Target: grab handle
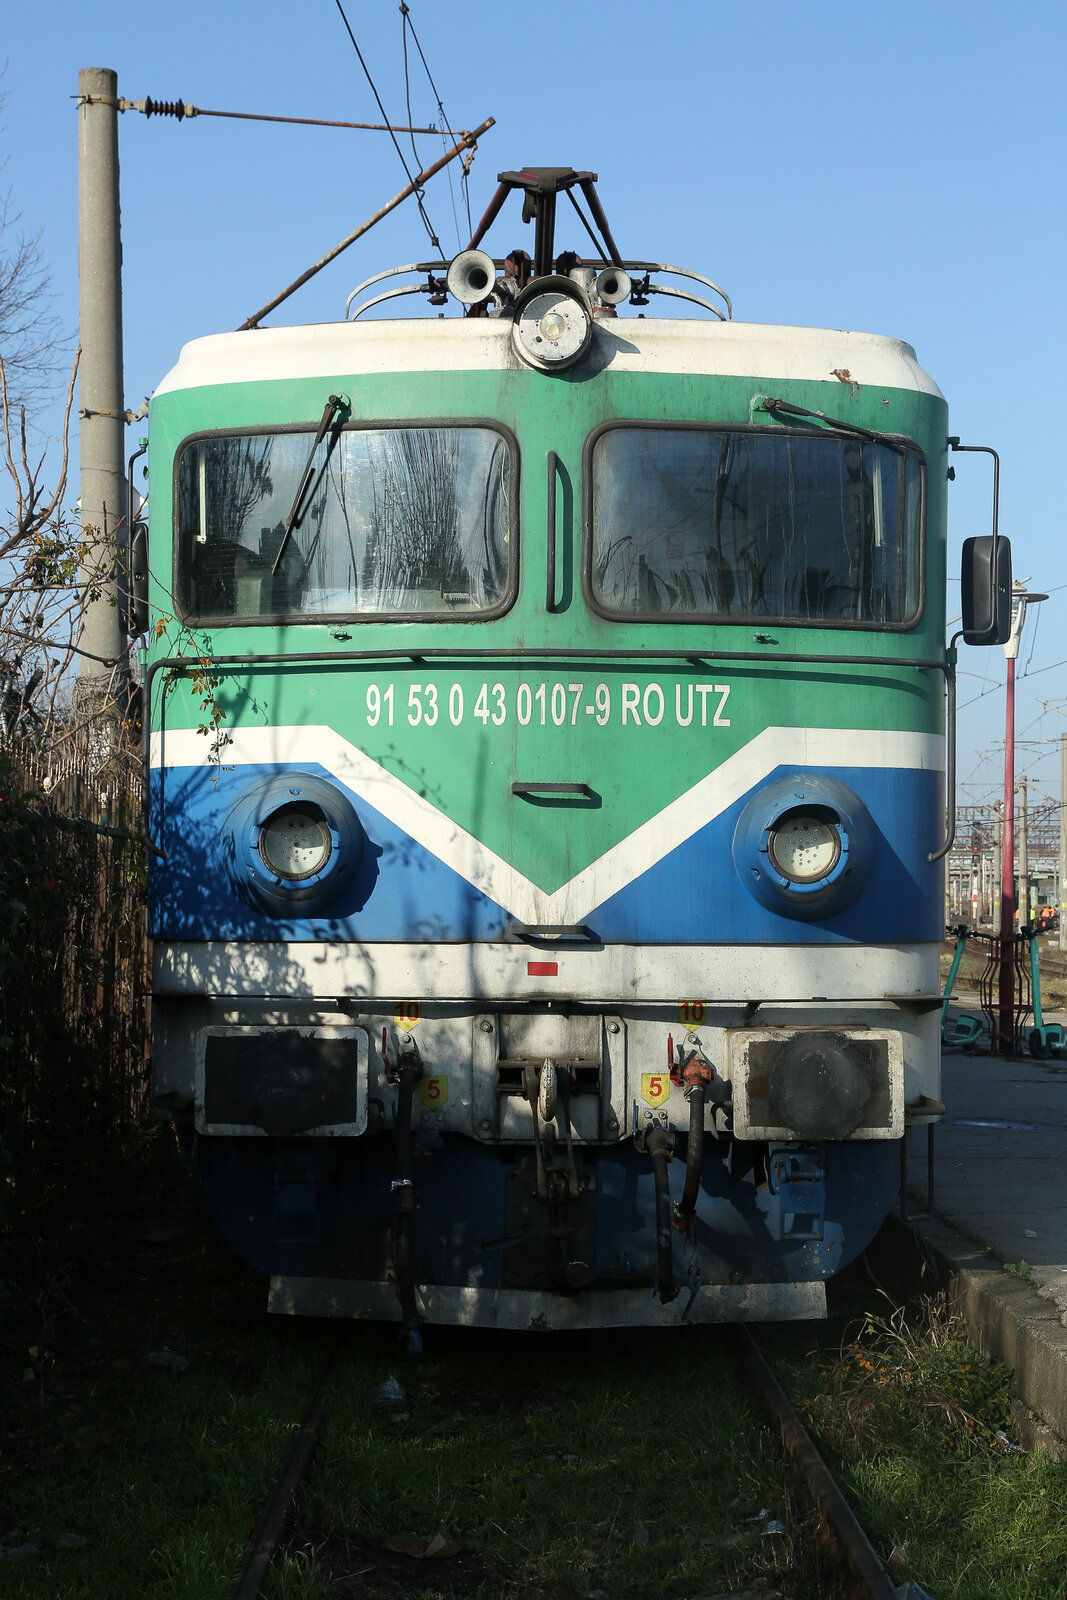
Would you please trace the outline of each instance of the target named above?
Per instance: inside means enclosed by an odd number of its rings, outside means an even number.
[[[518,938],[533,942],[556,944],[569,943],[581,943],[599,945],[601,940],[594,930],[585,924],[561,925],[545,925],[513,923],[509,933]]]
[[[592,800],[596,798],[596,792],[585,782],[560,782],[516,781],[511,784],[511,792],[515,795],[525,797],[548,796],[574,796]]]
[[[548,548],[546,610],[551,614],[555,608],[556,566],[556,492],[557,456],[555,451],[551,450],[547,452],[547,544]]]

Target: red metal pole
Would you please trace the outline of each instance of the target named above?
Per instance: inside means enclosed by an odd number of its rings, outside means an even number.
[[[1014,967],[1014,925],[1015,903],[1014,870],[1014,741],[1015,661],[1012,655],[1007,660],[1004,784],[1002,815],[1002,869],[1000,947],[998,1049],[1003,1052],[1010,1050],[1014,1042],[1015,976]]]

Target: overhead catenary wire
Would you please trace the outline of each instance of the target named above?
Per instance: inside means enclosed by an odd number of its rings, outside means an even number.
[[[409,125],[412,121],[410,77],[407,44],[407,7],[401,3],[400,10],[403,16],[402,37],[402,45],[405,91],[405,102],[407,110]],[[410,137],[413,158],[417,166],[421,165],[413,132]]]
[[[436,250],[441,250],[440,242],[431,223],[423,201],[423,196],[418,188],[407,163],[397,137],[389,126],[393,144],[412,189],[415,194],[418,208],[431,243]],[[335,0],[336,6],[383,118],[388,125],[389,119],[378,91],[365,61],[342,4],[340,0]]]
[[[1038,608],[1035,617],[1034,626],[1031,633],[1030,640],[1030,649],[1026,664],[1020,676],[1024,677],[1028,675],[1033,656],[1040,624],[1041,614]]]
[[[404,39],[405,77],[407,82],[407,61],[406,34],[409,28],[433,94],[442,123],[442,131],[448,127],[449,122],[440,93],[434,80],[410,15],[410,7],[402,0],[399,7],[403,19]],[[469,170],[472,157],[468,157],[461,167],[461,182],[467,218],[468,238],[473,231],[473,222],[471,214],[469,186]],[[455,213],[455,201],[453,196],[451,204],[459,238],[459,225]],[[452,194],[452,181],[450,172],[449,177],[450,197]]]

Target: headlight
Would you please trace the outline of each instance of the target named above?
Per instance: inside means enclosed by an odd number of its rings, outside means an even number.
[[[869,879],[875,865],[877,833],[867,807],[858,796],[837,779],[818,772],[799,772],[777,777],[758,786],[739,815],[732,842],[734,872],[751,895],[771,911],[791,917],[821,920],[837,916],[858,896]]]
[[[326,868],[332,853],[331,829],[321,808],[297,802],[275,811],[261,826],[257,843],[260,854],[267,868],[279,877],[293,881],[303,880],[320,873]]]
[[[834,868],[841,855],[841,835],[833,823],[809,812],[797,811],[781,818],[768,833],[768,849],[771,861],[783,877],[797,883],[813,882],[826,877]]]
[[[516,300],[512,336],[516,351],[527,364],[546,370],[560,370],[572,365],[584,354],[592,338],[592,312],[587,298],[580,286],[569,278],[554,275],[533,280]]]
[[[221,824],[220,858],[234,890],[250,907],[276,917],[318,917],[340,899],[356,877],[362,859],[365,833],[352,804],[338,784],[314,774],[294,770],[249,782],[239,793]]]

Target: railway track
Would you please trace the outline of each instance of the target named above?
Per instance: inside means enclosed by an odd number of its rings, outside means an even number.
[[[828,1563],[838,1582],[835,1592],[862,1600],[899,1600],[899,1593],[831,1473],[747,1327],[739,1325],[722,1333],[730,1343],[766,1424],[780,1438],[790,1473],[814,1509],[825,1575]],[[328,1417],[331,1392],[338,1376],[343,1341],[336,1341],[310,1393],[305,1412],[252,1537],[237,1581],[230,1593],[230,1600],[258,1600],[285,1535],[297,1493],[310,1471],[319,1434]],[[909,1592],[917,1596],[923,1592],[912,1586]]]
[[[315,1447],[326,1413],[330,1390],[336,1374],[341,1348],[339,1339],[334,1344],[312,1390],[301,1422],[256,1527],[236,1583],[231,1591],[231,1600],[256,1600],[260,1594],[292,1509],[294,1498],[311,1465]]]
[[[746,1326],[740,1325],[734,1330],[738,1356],[767,1419],[780,1435],[791,1468],[812,1499],[828,1545],[854,1580],[856,1595],[864,1600],[898,1600],[898,1592],[867,1536]]]

